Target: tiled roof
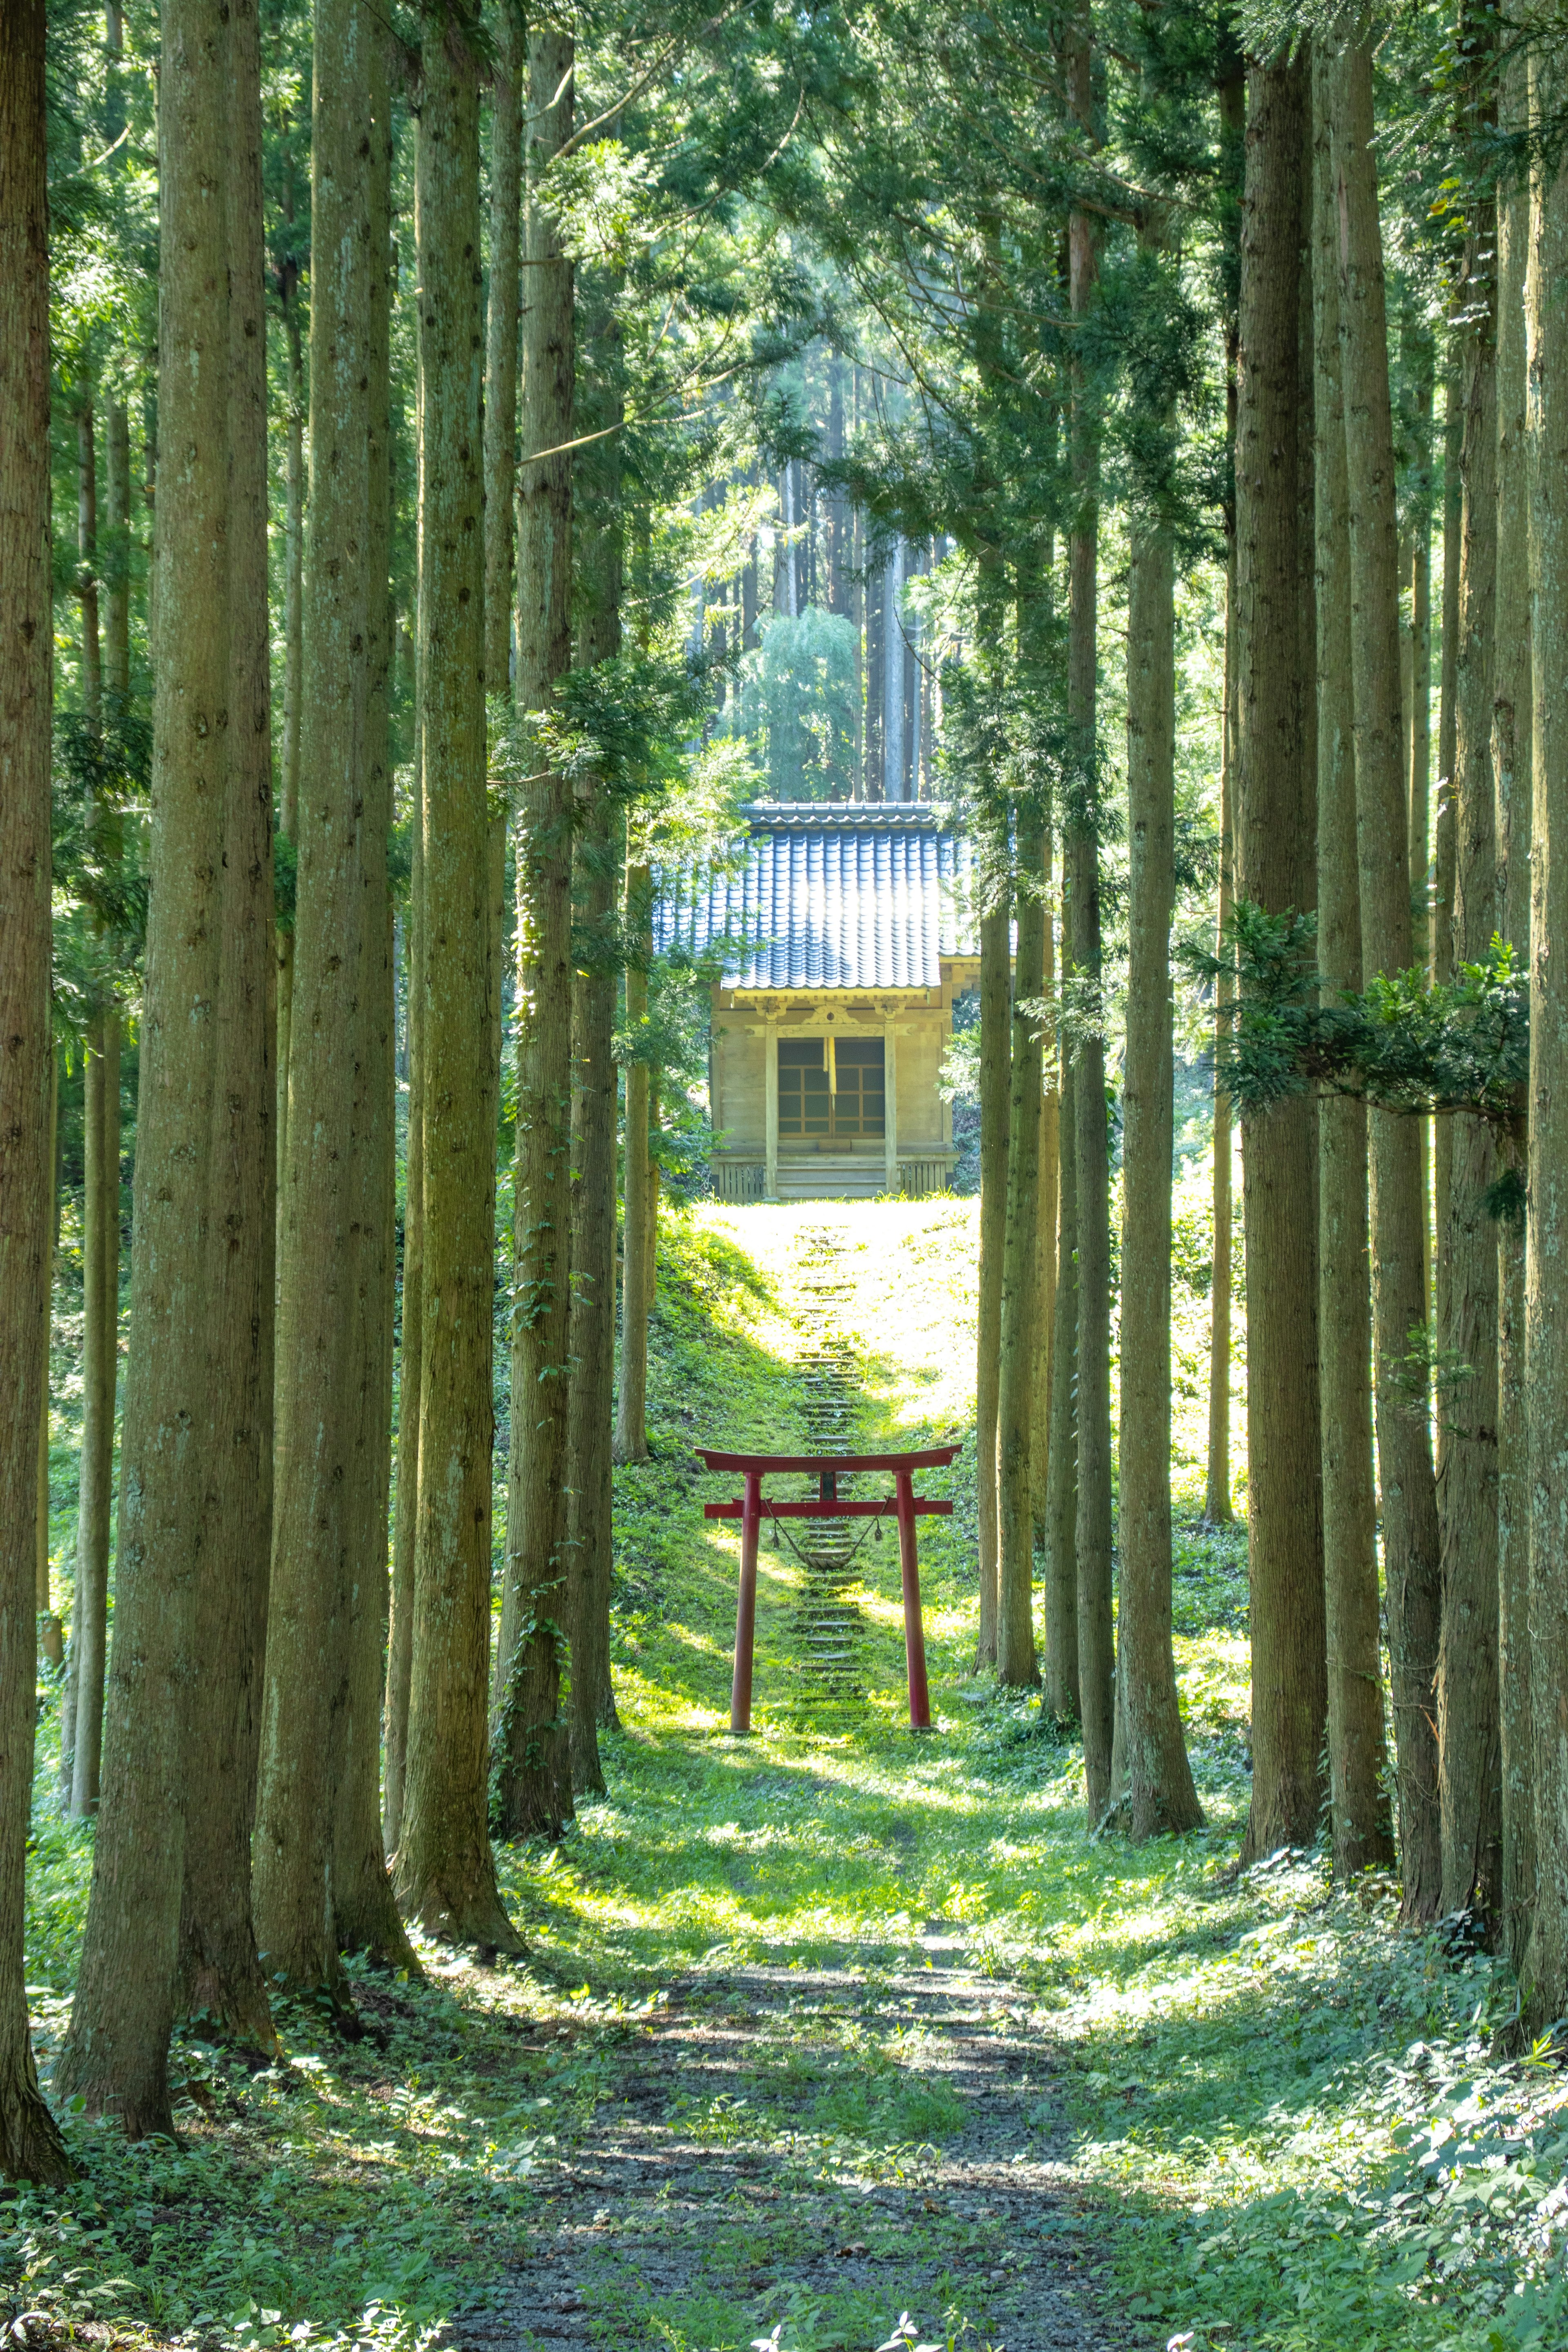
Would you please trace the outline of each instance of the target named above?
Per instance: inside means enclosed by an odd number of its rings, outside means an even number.
[[[655,930],[660,948],[680,944],[699,952],[729,940],[724,982],[743,988],[925,989],[941,985],[941,959],[976,954],[968,905],[973,864],[968,842],[942,826],[929,803],[756,803],[743,811],[750,825],[742,857],[733,871],[671,872],[664,877]]]

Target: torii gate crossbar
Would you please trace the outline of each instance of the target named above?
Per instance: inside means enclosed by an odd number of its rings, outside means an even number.
[[[916,1520],[920,1516],[951,1516],[952,1501],[916,1497],[911,1480],[916,1470],[950,1465],[959,1448],[950,1446],[879,1454],[754,1454],[698,1449],[707,1468],[743,1473],[746,1486],[742,1499],[704,1505],[705,1518],[741,1520],[742,1540],[730,1728],[733,1737],[751,1734],[757,1568],[760,1530],[763,1517],[826,1519],[893,1516],[899,1530],[910,1729],[921,1733],[931,1729],[918,1567]],[[842,1474],[890,1471],[896,1486],[893,1497],[879,1500],[838,1499],[837,1480]],[[816,1498],[763,1503],[763,1478],[771,1473],[806,1473],[819,1479]]]

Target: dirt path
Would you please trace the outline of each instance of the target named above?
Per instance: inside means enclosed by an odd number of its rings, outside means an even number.
[[[898,1973],[746,1967],[695,1975],[677,1985],[657,2027],[624,2052],[612,2089],[572,2156],[541,2168],[539,2221],[527,2243],[506,2252],[510,2279],[492,2313],[456,2332],[468,2352],[558,2352],[558,2348],[742,2346],[794,2318],[812,2352],[873,2352],[908,2310],[926,2342],[960,2332],[976,2352],[1105,2352],[1151,2342],[1098,2310],[1095,2252],[1059,2155],[1062,2136],[1047,2049],[1011,1988],[972,1972],[955,1937],[934,1926],[920,1940],[928,1965]],[[871,2179],[845,2169],[819,2123],[821,2085],[844,2071],[884,2065],[890,2040],[917,2080],[956,2101],[958,2125],[940,2147],[906,2148],[889,2177]],[[795,2114],[778,2095],[795,2084]]]

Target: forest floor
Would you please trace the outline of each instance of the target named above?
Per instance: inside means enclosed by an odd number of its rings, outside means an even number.
[[[564,1841],[501,1850],[502,1884],[530,1948],[516,1967],[425,1947],[422,1984],[353,1971],[365,2033],[345,2042],[321,2017],[284,2005],[278,2063],[257,2070],[191,2032],[175,2048],[182,2145],[126,2148],[110,2131],[66,2117],[82,2177],[64,2194],[17,2193],[0,2207],[0,2311],[35,2315],[15,2339],[265,2347],[363,2345],[479,2352],[874,2351],[897,2333],[945,2352],[1361,2347],[1488,2352],[1568,2346],[1562,2262],[1568,2113],[1557,2064],[1500,2065],[1487,2053],[1512,1987],[1487,1957],[1401,1932],[1386,1883],[1335,1895],[1315,1853],[1233,1873],[1247,1802],[1246,1578],[1240,1536],[1196,1523],[1197,1391],[1178,1400],[1177,1667],[1205,1828],[1138,1849],[1084,1832],[1079,1750],[973,1674],[973,1203],[675,1212],[667,1219],[654,1343],[651,1464],[618,1473],[614,1663],[622,1724],[603,1740],[607,1794],[585,1801]],[[827,1235],[832,1315],[851,1347],[856,1442],[962,1441],[954,1467],[921,1481],[955,1510],[921,1526],[935,1737],[905,1728],[896,1546],[872,1540],[858,1560],[855,1699],[816,1694],[804,1668],[799,1564],[763,1544],[753,1739],[725,1736],[738,1531],[700,1513],[734,1484],[700,1469],[695,1444],[790,1448],[805,1435],[805,1268]],[[61,1821],[51,1792],[52,1694],[46,1694],[30,1891],[29,1988],[46,2080],[67,2016],[90,1866],[90,1830]],[[1178,1285],[1177,1362],[1202,1360],[1203,1299]],[[54,1501],[68,1529],[68,1331]]]

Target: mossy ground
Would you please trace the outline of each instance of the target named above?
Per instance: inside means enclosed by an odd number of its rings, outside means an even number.
[[[96,2329],[234,2346],[410,2340],[447,2320],[477,2328],[513,2263],[548,2250],[553,2179],[611,2120],[633,2080],[661,2082],[689,2142],[803,2165],[826,2196],[905,2175],[957,2128],[942,2070],[892,2008],[851,2000],[757,2042],[752,2080],[716,2104],[659,2054],[672,1987],[719,2000],[739,1970],[847,1969],[876,1980],[923,1968],[928,1921],[941,1918],[1044,2053],[1034,2158],[1052,2154],[1055,2205],[1086,2284],[1137,2345],[1486,2348],[1568,2344],[1562,2285],[1563,2113],[1555,2066],[1498,2067],[1485,2054],[1510,1988],[1492,1961],[1398,1931],[1390,1888],[1331,1895],[1317,1857],[1288,1854],[1238,1880],[1229,1874],[1247,1805],[1245,1570],[1238,1538],[1195,1525],[1196,1422],[1177,1427],[1178,1661],[1206,1829],[1140,1849],[1085,1835],[1078,1752],[973,1676],[973,1204],[675,1212],[666,1223],[652,1371],[654,1461],[617,1475],[616,1675],[624,1727],[604,1742],[609,1796],[586,1805],[564,1843],[504,1852],[503,1882],[531,1945],[526,1966],[490,1970],[430,1948],[424,1987],[358,1977],[370,2035],[345,2044],[310,2014],[282,2012],[286,2059],[257,2074],[195,2038],[176,2050],[184,2146],[124,2148],[110,2131],[66,2119],[82,2179],[68,2195],[16,2194],[0,2212],[0,2273],[15,2306]],[[737,1540],[700,1506],[731,1486],[696,1466],[694,1443],[787,1446],[801,1430],[790,1317],[791,1253],[807,1225],[841,1231],[869,1440],[964,1439],[953,1469],[926,1481],[956,1508],[921,1530],[936,1738],[917,1743],[904,1727],[895,1549],[867,1548],[864,1706],[804,1704],[791,1631],[798,1570],[768,1551],[760,1589],[756,1738],[741,1748],[724,1738]],[[805,2294],[782,2242],[760,2280],[714,2257],[710,2282],[673,2298],[632,2289],[585,2317],[589,2342],[719,2352],[772,2330],[798,2352],[871,2352],[899,2320],[894,2284]],[[46,2074],[63,2028],[86,1897],[91,1831],[59,1820],[49,1784],[52,1707],[45,1706],[29,1904],[29,1979]],[[1020,2252],[1016,2217],[965,2221],[906,2200],[898,2226],[910,2279],[947,2278],[944,2307],[914,2310],[931,2336],[985,2344],[986,2284]],[[1178,1350],[1201,1356],[1202,1301],[1179,1291]]]

